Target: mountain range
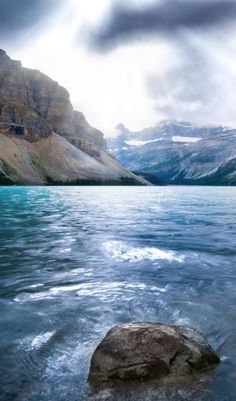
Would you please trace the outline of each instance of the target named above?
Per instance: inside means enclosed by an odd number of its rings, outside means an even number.
[[[103,133],[89,125],[82,113],[73,109],[68,92],[56,82],[38,70],[23,68],[20,61],[12,60],[4,50],[0,50],[0,184],[143,184],[147,184],[144,180],[136,176],[117,163],[114,157],[107,152],[106,143]]]
[[[154,184],[195,185],[236,185],[236,130],[230,127],[218,126],[197,126],[188,122],[174,121],[162,121],[153,127],[133,132],[120,123],[117,127],[118,134],[116,138],[111,138],[106,141],[102,132],[90,126],[83,114],[73,109],[68,92],[56,82],[39,71],[22,67],[21,62],[12,60],[4,50],[0,50],[0,184],[128,184],[147,184],[147,180]]]
[[[229,127],[219,126],[200,126],[194,125],[188,122],[174,121],[160,121],[156,126],[135,132],[128,129],[122,123],[117,126],[118,134],[116,138],[109,138],[108,143],[109,151],[113,153],[116,157],[118,162],[131,171],[147,179],[154,184],[195,185],[236,185],[236,130]]]

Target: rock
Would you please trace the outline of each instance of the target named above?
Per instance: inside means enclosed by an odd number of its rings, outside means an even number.
[[[95,128],[91,127],[88,123],[85,117],[82,113],[78,111],[74,111],[73,118],[74,116],[74,123],[76,132],[77,132],[79,137],[83,139],[92,144],[96,145],[96,146],[105,150],[107,148],[103,133]]]
[[[93,384],[97,384],[121,380],[132,380],[159,379],[167,375],[178,376],[189,375],[220,362],[219,358],[201,334],[192,328],[180,326],[172,326],[156,323],[132,323],[114,327],[110,330],[95,351],[92,357],[88,380]]]
[[[95,185],[104,184],[123,185],[129,183],[135,185],[146,184],[123,168],[104,151],[100,149],[97,153],[90,143],[86,145],[91,148],[86,150],[89,152],[83,151],[69,142],[64,138],[54,133],[47,138],[43,138],[33,143],[13,136],[5,135],[0,132],[0,182],[5,184],[10,183],[30,185],[54,184],[85,185]],[[94,156],[89,155],[90,151],[93,152]]]
[[[1,84],[0,91],[0,128],[1,132],[11,134],[25,139],[31,142],[47,137],[54,132],[64,137],[75,145],[82,139],[95,146],[105,149],[106,145],[103,133],[96,129],[90,126],[81,112],[74,111],[70,99],[69,94],[65,88],[61,87],[58,83],[39,71],[25,68],[23,68],[20,62],[12,60],[5,51],[0,49],[0,80]]]

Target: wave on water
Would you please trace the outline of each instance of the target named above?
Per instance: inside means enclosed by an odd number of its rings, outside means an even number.
[[[162,250],[158,248],[152,247],[146,247],[140,248],[131,246],[124,243],[120,241],[109,241],[102,244],[106,254],[111,257],[117,261],[140,262],[145,260],[156,261],[160,260],[175,261],[182,263],[184,260],[184,255],[179,255],[175,252],[170,250]]]
[[[47,344],[50,339],[55,335],[56,331],[54,331],[50,332],[42,333],[34,337],[28,337],[23,340],[20,341],[20,345],[27,350],[36,350],[40,349],[43,345]]]

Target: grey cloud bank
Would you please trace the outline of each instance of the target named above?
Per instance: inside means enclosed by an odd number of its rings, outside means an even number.
[[[168,119],[184,119],[192,122],[234,124],[235,118],[234,106],[236,99],[232,88],[236,83],[236,77],[230,65],[230,58],[234,59],[232,46],[228,44],[235,36],[234,25],[233,23],[236,19],[236,2],[231,0],[161,0],[148,5],[136,6],[132,3],[115,2],[110,12],[99,27],[90,34],[89,39],[91,48],[99,52],[108,52],[128,44],[133,41],[145,43],[146,40],[152,39],[169,45],[175,49],[174,56],[161,74],[158,72],[146,77],[146,86],[148,94],[154,99],[157,115],[161,115]]]
[[[98,4],[98,0],[0,0],[0,47],[4,48],[13,58],[21,59],[24,65],[33,68],[40,69],[69,89],[74,103],[89,116],[91,124],[98,127],[108,134],[119,121],[133,128],[140,129],[162,119],[180,119],[202,124],[215,123],[236,126],[235,108],[236,98],[236,23],[236,0],[107,0]]]
[[[1,39],[6,39],[9,41],[16,40],[18,35],[20,35],[29,29],[36,24],[43,21],[43,19],[47,19],[49,15],[61,5],[62,1],[60,0],[0,0],[0,31]]]
[[[212,123],[234,125],[235,105],[236,100],[235,93],[232,89],[236,84],[236,76],[224,61],[225,53],[221,54],[220,49],[215,49],[210,54],[209,47],[214,47],[214,43],[210,41],[206,45],[202,37],[200,41],[196,42],[192,38],[180,44],[176,44],[176,56],[177,62],[170,63],[169,67],[162,76],[154,73],[146,79],[148,94],[155,100],[155,105],[156,111],[161,113],[169,119],[173,119],[188,120],[195,123],[206,124],[214,124]],[[226,47],[226,54],[231,52]]]
[[[110,13],[107,18],[94,32],[90,32],[89,36],[90,44],[99,50],[109,49],[114,47],[133,38],[139,38],[145,35],[153,36],[160,35],[171,35],[184,29],[193,30],[197,30],[219,26],[236,18],[236,2],[231,0],[164,0],[145,7],[132,7],[128,2],[127,5],[115,3]]]

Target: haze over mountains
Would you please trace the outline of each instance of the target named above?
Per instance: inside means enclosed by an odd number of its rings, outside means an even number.
[[[98,130],[90,126],[81,112],[74,111],[67,91],[56,82],[37,70],[33,70],[22,67],[20,62],[11,60],[4,50],[0,50],[0,183],[33,184],[62,183],[145,183],[117,163],[113,157],[107,153],[103,134]]]
[[[199,127],[188,122],[167,121],[163,121],[153,127],[149,128],[137,132],[133,132],[120,123],[117,128],[120,134],[114,139],[109,139],[108,144],[109,150],[115,154],[119,163],[134,172],[148,179],[155,184],[228,185],[236,185],[236,130],[229,127],[217,126],[213,126]]]
[[[56,82],[37,70],[23,68],[20,62],[11,60],[4,50],[0,51],[0,183],[17,184],[51,184],[55,183],[78,184],[145,184],[144,178],[155,184],[236,185],[236,130],[229,127],[217,126],[198,127],[187,122],[163,121],[153,127],[136,132],[131,131],[121,124],[117,127],[119,133],[117,137],[108,140],[108,153],[103,133],[89,125],[82,113],[73,109],[68,92]],[[139,178],[132,173],[138,174]]]

